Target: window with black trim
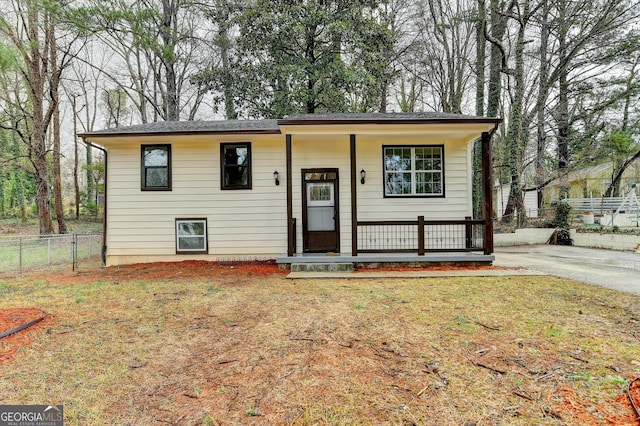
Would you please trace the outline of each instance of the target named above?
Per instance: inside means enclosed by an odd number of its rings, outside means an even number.
[[[390,197],[416,196],[425,197],[444,197],[444,148],[441,144],[434,146],[383,146],[384,178],[384,195]]]
[[[221,143],[221,189],[251,189],[252,183],[251,174],[251,143],[246,142],[242,143]]]
[[[207,232],[207,218],[198,218],[196,219],[176,219],[176,252],[179,254],[202,253],[208,253]]]
[[[167,190],[171,190],[171,145],[141,145],[141,189],[144,191],[151,191],[156,190],[160,191]]]

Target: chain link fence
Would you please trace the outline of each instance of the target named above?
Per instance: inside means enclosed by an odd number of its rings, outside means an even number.
[[[54,268],[63,269],[67,267],[72,270],[76,270],[80,268],[88,268],[99,267],[102,263],[101,258],[102,234],[67,234],[65,235],[27,236],[0,236],[0,273],[9,273],[16,272],[20,274],[26,271],[45,268]]]

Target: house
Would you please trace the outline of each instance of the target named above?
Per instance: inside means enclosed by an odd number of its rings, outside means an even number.
[[[601,198],[611,183],[613,176],[613,163],[610,161],[596,165],[571,171],[563,178],[558,178],[549,183],[544,190],[544,199],[552,201],[559,199],[560,189],[563,184],[569,186],[569,194],[568,198]],[[613,194],[616,196],[621,196],[627,193],[633,183],[640,183],[640,161],[636,161],[627,168],[622,176],[620,188],[622,194]]]
[[[472,142],[481,138],[483,146],[483,180],[485,184],[485,206],[491,206],[490,137],[502,120],[441,113],[365,114],[294,115],[277,120],[159,122],[79,134],[87,143],[104,150],[106,158],[106,193],[103,259],[107,265],[192,259],[215,260],[275,259],[285,264],[322,258],[354,261],[467,261],[492,262],[492,221],[472,220]]]
[[[501,219],[502,217],[508,202],[511,189],[511,185],[509,183],[503,184],[496,180],[494,187],[493,203],[494,201],[494,214],[497,219]],[[526,216],[529,218],[537,218],[539,214],[537,192],[533,189],[523,190],[523,200]]]

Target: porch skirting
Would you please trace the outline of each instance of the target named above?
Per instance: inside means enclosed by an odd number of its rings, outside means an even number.
[[[343,263],[351,263],[356,267],[364,268],[387,267],[403,266],[404,267],[422,267],[442,265],[464,266],[467,265],[491,265],[495,259],[495,255],[472,252],[442,252],[440,253],[428,253],[421,255],[410,253],[379,253],[373,254],[369,253],[356,256],[348,254],[333,253],[329,254],[322,253],[314,254],[299,254],[291,256],[280,256],[276,258],[276,263],[282,267],[289,269],[291,264],[309,264],[316,263],[320,264]]]

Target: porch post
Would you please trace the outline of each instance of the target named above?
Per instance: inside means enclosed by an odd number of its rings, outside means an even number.
[[[356,134],[350,134],[350,151],[351,185],[351,223],[352,245],[352,256],[358,256],[357,237],[357,176],[356,151]]]
[[[286,188],[287,197],[287,256],[294,256],[295,238],[295,234],[293,214],[292,175],[292,138],[290,134],[286,134],[286,175],[287,189]]]
[[[483,196],[484,200],[483,209],[483,218],[485,222],[484,249],[484,254],[490,254],[494,252],[493,229],[493,210],[492,187],[492,180],[491,171],[492,167],[491,140],[491,134],[483,131],[481,140],[482,146],[482,174]]]
[[[425,255],[425,223],[424,216],[420,215],[422,216],[418,216],[418,233],[417,231],[418,239],[418,255],[422,255],[421,256]]]

